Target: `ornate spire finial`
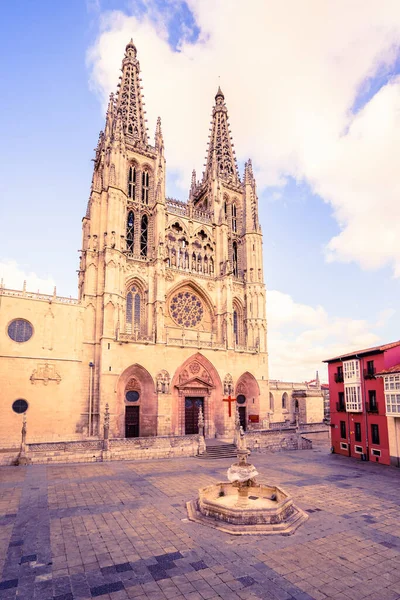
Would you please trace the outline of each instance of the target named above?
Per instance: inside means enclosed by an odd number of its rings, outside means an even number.
[[[134,53],[134,57],[136,57],[137,51],[136,47],[133,42],[133,39],[131,38],[129,43],[126,45],[125,52],[125,56],[129,56]]]
[[[219,98],[217,97],[222,97],[223,100],[225,98],[220,86],[218,88],[217,95],[216,93],[215,99]]]
[[[215,105],[213,109],[210,140],[208,149],[207,160],[203,180],[209,179],[215,176],[228,180],[232,180],[236,185],[240,183],[239,175],[230,134],[227,108],[225,104],[224,96],[219,86],[215,99]]]
[[[139,62],[137,59],[137,51],[132,39],[127,45],[125,51],[125,55],[122,62],[122,75],[116,102],[116,112],[121,114],[124,134],[132,139],[132,142],[139,142],[145,145],[148,143],[144,106],[141,89],[140,70]]]

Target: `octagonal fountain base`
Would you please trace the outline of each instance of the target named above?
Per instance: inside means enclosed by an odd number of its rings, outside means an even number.
[[[199,490],[199,498],[187,503],[188,516],[190,520],[231,534],[238,535],[252,534],[257,535],[273,534],[292,535],[298,527],[307,520],[308,516],[304,511],[294,505],[291,497],[280,487],[258,484],[253,481],[245,485],[241,484],[225,482],[214,484]]]

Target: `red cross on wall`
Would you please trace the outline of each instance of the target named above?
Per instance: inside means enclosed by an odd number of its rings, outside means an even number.
[[[229,404],[229,417],[233,416],[232,415],[231,410],[231,404],[236,401],[236,398],[232,398],[230,394],[229,394],[228,398],[223,399],[224,402],[228,402]]]

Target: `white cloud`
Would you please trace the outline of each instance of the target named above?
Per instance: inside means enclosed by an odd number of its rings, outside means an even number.
[[[321,306],[315,307],[294,302],[292,296],[273,290],[267,292],[268,342],[270,379],[301,381],[310,380],[318,369],[323,379],[327,381],[327,367],[321,361],[350,351],[365,348],[376,345],[381,342],[379,330],[385,326],[390,318],[395,314],[393,310],[389,309],[378,314],[376,323],[360,319],[354,319],[331,316]]]
[[[0,278],[2,281],[5,288],[17,290],[22,290],[24,282],[25,280],[27,291],[34,292],[40,291],[41,293],[52,294],[55,286],[54,280],[50,277],[45,278],[39,277],[36,273],[27,271],[24,265],[20,265],[14,260],[4,260],[0,262]]]
[[[232,129],[239,160],[253,156],[259,186],[283,185],[288,175],[305,181],[332,206],[341,231],[327,245],[327,260],[356,261],[364,268],[377,268],[387,264],[393,264],[395,275],[400,276],[400,246],[397,242],[400,216],[398,165],[398,152],[400,137],[400,80],[393,79],[354,117],[350,111],[359,94],[367,89],[371,78],[394,64],[400,40],[400,3],[396,0],[385,0],[384,7],[374,0],[286,2],[259,0],[225,2],[221,0],[188,0],[189,5],[200,28],[200,38],[193,44],[183,40],[177,53],[168,46],[167,17],[152,6],[151,15],[138,18],[115,11],[103,14],[101,32],[89,55],[93,85],[101,91],[104,102],[110,91],[115,91],[124,47],[132,35],[137,46],[143,74],[145,96],[152,132],[158,113],[162,116],[168,168],[177,171],[182,189],[188,190],[191,171],[205,156],[209,120],[219,74],[230,112]],[[170,12],[177,3],[168,4]]]

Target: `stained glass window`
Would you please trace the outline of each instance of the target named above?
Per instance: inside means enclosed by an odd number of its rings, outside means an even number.
[[[33,328],[31,324],[27,321],[23,319],[15,319],[9,324],[8,329],[8,334],[11,339],[16,342],[22,343],[28,341],[32,337],[33,333]]]
[[[198,296],[187,291],[185,292],[180,292],[172,298],[170,306],[171,316],[178,325],[182,327],[194,327],[200,323],[204,315],[204,311],[202,303]]]
[[[126,317],[127,331],[131,333],[133,324],[138,329],[140,329],[141,315],[141,300],[140,295],[136,287],[132,286],[130,290],[127,295],[126,308]]]
[[[20,414],[26,412],[28,408],[28,404],[26,400],[22,399],[19,399],[14,401],[12,405],[12,409],[15,413]]]

